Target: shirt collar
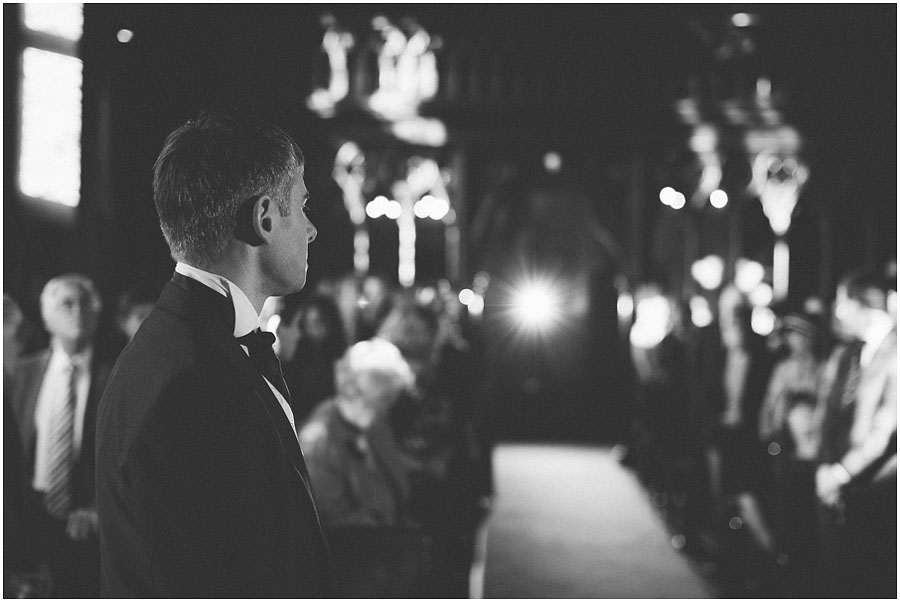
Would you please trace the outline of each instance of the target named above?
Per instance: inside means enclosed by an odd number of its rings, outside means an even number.
[[[860,359],[860,363],[864,365],[870,361],[894,327],[894,321],[888,316],[879,314],[871,323],[864,334],[863,339],[863,348]]]
[[[235,284],[228,279],[220,275],[214,274],[178,261],[175,271],[204,285],[229,299],[233,304],[235,319],[233,336],[238,337],[245,335],[260,327],[259,316],[246,294]]]
[[[90,366],[93,355],[93,348],[90,344],[80,352],[70,356],[64,349],[60,341],[53,339],[51,343],[51,349],[50,366],[47,368],[63,368],[73,364],[85,369]]]

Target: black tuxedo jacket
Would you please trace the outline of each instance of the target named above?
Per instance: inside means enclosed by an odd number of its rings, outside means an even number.
[[[95,498],[94,467],[95,428],[98,405],[112,366],[111,361],[103,359],[95,352],[91,364],[91,383],[82,425],[82,437],[81,448],[73,469],[71,485],[72,503],[73,509],[94,507]],[[24,358],[17,364],[13,387],[13,405],[25,455],[25,468],[29,479],[33,476],[36,438],[36,429],[34,420],[37,401],[51,356],[51,349],[46,349]]]
[[[223,306],[223,297],[200,284],[176,273],[134,339],[118,359],[100,404],[97,432],[97,496],[99,513],[103,596],[119,597],[329,597],[333,591],[333,570],[302,454],[287,417],[264,380],[233,337],[233,309]]]

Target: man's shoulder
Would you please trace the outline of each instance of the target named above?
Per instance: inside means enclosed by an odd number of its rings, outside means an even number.
[[[51,350],[47,348],[23,356],[17,361],[15,369],[16,380],[20,386],[24,386],[37,379],[42,378],[51,357]]]

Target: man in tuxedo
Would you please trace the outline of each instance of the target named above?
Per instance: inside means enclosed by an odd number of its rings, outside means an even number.
[[[100,405],[97,444],[97,495],[99,512],[103,595],[115,597],[173,597],[304,598],[327,597],[334,591],[332,562],[293,422],[287,391],[271,346],[274,337],[259,330],[259,315],[266,298],[298,292],[306,282],[308,244],[317,234],[305,213],[306,191],[302,153],[286,132],[254,117],[204,112],[169,135],[154,168],[154,197],[163,233],[177,264],[172,279],[118,361]]]
[[[40,543],[54,583],[52,594],[57,597],[96,597],[99,593],[99,555],[97,534],[98,520],[95,501],[94,472],[94,447],[97,407],[112,364],[95,353],[93,341],[101,308],[101,299],[92,282],[82,274],[67,274],[52,279],[45,285],[40,298],[41,314],[50,338],[50,348],[25,358],[17,365],[13,389],[13,403],[25,457],[25,464],[39,511],[40,532],[30,534]]]
[[[844,597],[896,597],[896,516],[897,336],[896,323],[887,309],[887,289],[881,278],[874,274],[858,273],[843,280],[838,289],[834,314],[842,330],[857,343],[848,346],[841,377],[835,381],[823,419],[822,463],[816,473],[817,494],[822,505],[837,515],[836,525],[829,525],[826,541],[835,539],[840,547],[836,555],[826,554],[826,579],[838,575],[832,594]]]

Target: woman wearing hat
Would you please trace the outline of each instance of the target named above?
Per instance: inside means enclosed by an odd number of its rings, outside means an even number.
[[[782,318],[782,329],[789,355],[779,362],[774,368],[759,416],[759,436],[761,441],[767,444],[781,440],[787,428],[787,413],[790,399],[798,395],[816,395],[818,373],[822,362],[818,351],[821,334],[818,326],[812,318],[800,313],[791,313]],[[777,448],[770,446],[770,453],[777,454]]]

